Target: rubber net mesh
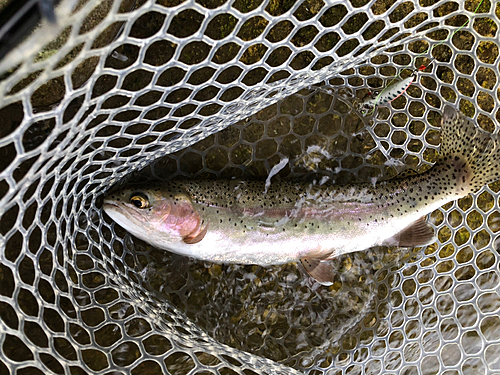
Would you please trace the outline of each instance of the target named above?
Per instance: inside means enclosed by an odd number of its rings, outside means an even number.
[[[500,374],[500,272],[496,241],[500,225],[498,183],[431,213],[428,221],[436,227],[437,243],[422,249],[377,248],[336,258],[335,284],[327,288],[310,282],[296,264],[271,267],[224,265],[201,262],[155,249],[129,235],[101,212],[102,198],[115,183],[150,178],[266,178],[271,168],[282,161],[285,166],[275,178],[313,180],[320,183],[372,182],[401,174],[420,173],[431,166],[439,151],[439,122],[444,104],[451,103],[489,132],[499,131],[499,7],[493,2],[465,1],[323,1],[225,0],[63,1],[57,10],[58,24],[43,24],[0,63],[0,236],[0,374],[117,374],[419,374]],[[406,93],[386,107],[362,117],[357,105],[371,90],[383,88],[406,67],[426,66]]]

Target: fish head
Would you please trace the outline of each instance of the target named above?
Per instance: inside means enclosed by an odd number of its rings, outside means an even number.
[[[154,185],[132,185],[108,194],[104,200],[103,209],[116,223],[135,236],[155,246],[166,248],[170,245],[181,242],[190,243],[196,243],[204,237],[207,226],[195,208],[189,195],[183,188],[172,183],[170,186]]]

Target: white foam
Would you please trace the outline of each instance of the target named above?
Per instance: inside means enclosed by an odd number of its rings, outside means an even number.
[[[288,158],[284,158],[276,165],[271,169],[265,183],[265,188],[264,193],[267,194],[267,191],[271,184],[271,180],[273,176],[280,172],[288,163],[289,159]]]
[[[406,165],[400,160],[392,158],[390,158],[383,164],[390,167],[402,167]]]

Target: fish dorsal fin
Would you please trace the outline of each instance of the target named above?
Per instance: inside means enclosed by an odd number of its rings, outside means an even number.
[[[384,244],[389,245],[407,247],[423,246],[430,244],[434,241],[435,237],[435,233],[433,228],[426,222],[424,216],[394,236],[386,240]]]
[[[330,262],[324,261],[327,259],[331,259],[334,255],[331,253],[326,256],[327,257],[320,258],[312,256],[312,257],[300,258],[301,263],[308,274],[322,285],[329,286],[333,284],[333,276],[334,270]]]

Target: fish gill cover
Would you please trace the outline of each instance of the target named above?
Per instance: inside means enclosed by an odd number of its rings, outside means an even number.
[[[295,265],[269,267],[224,265],[201,262],[160,251],[132,237],[101,213],[103,195],[116,183],[147,178],[234,178],[265,179],[272,168],[286,158],[290,161],[274,178],[302,178],[325,183],[373,182],[407,173],[420,173],[432,165],[439,151],[439,124],[444,104],[452,104],[488,132],[498,131],[499,111],[498,43],[499,5],[490,1],[434,1],[287,1],[81,1],[60,1],[55,24],[45,22],[0,62],[0,119],[0,373],[26,374],[65,373],[275,374],[486,374],[500,371],[499,265],[496,240],[500,225],[498,184],[487,185],[478,193],[449,204],[430,215],[429,221],[437,231],[438,242],[423,249],[380,248],[336,258],[334,265],[338,271],[330,288],[309,285]],[[431,55],[435,58],[401,97],[365,116],[351,106],[372,91],[382,90],[408,63],[414,68],[430,62]]]

